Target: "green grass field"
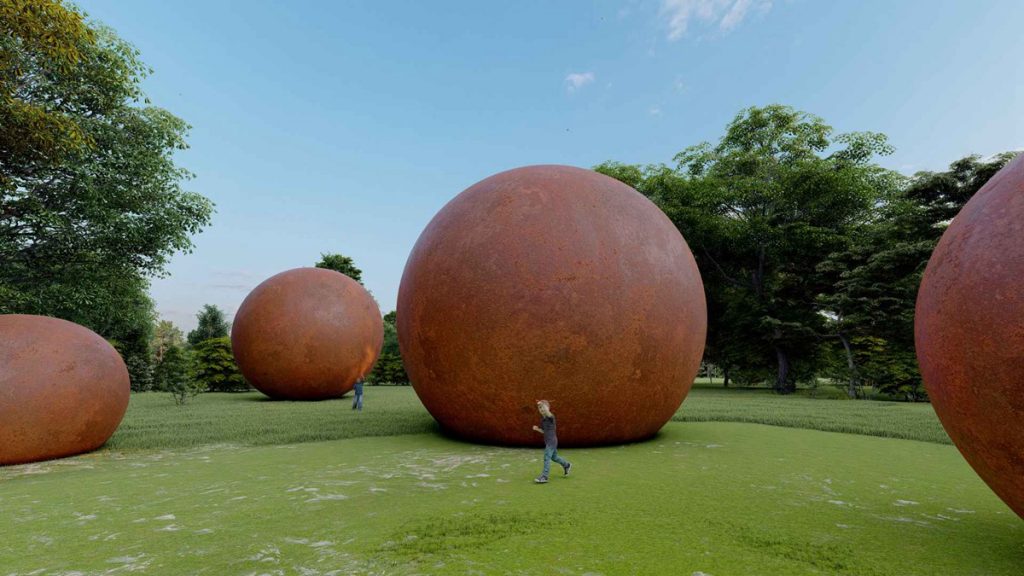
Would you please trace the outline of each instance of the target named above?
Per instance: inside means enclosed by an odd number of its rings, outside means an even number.
[[[694,388],[673,420],[690,422],[713,421],[759,423],[780,426],[915,440],[951,444],[950,440],[930,405],[926,403],[910,403],[863,400],[809,398],[805,396],[780,396],[763,389],[726,389],[702,385]]]
[[[476,446],[441,437],[409,388],[368,388],[366,412],[351,413],[348,400],[313,403],[269,402],[253,394],[199,396],[191,406],[178,408],[163,394],[136,394],[121,430],[103,450],[76,458],[0,469],[0,574],[581,574],[783,575],[788,574],[1017,576],[1024,570],[1024,524],[983,484],[944,437],[928,406],[778,397],[763,392],[696,389],[674,421],[651,441],[620,447],[563,451],[575,466],[573,475],[540,487],[530,482],[539,470],[540,451]],[[778,426],[689,420],[752,420],[757,413]],[[832,411],[849,433],[823,432]],[[912,435],[928,442],[886,436]]]
[[[309,403],[271,401],[260,393],[202,394],[183,407],[174,406],[168,393],[132,394],[130,409],[117,432],[107,444],[105,449],[124,450],[189,447],[213,444],[274,445],[370,436],[387,436],[433,432],[438,428],[410,387],[367,387],[367,411],[353,414],[348,400]],[[781,397],[762,389],[726,389],[701,383],[693,389],[673,420],[688,422],[717,421],[755,423],[946,443],[950,442],[930,405],[843,399],[813,399],[800,396]]]

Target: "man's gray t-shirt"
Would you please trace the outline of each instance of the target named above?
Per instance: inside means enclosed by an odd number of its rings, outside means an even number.
[[[549,417],[542,417],[541,426],[544,435],[545,447],[548,448],[557,448],[556,424],[554,415]]]

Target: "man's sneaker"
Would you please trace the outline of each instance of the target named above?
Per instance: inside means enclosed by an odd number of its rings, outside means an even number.
[[[568,476],[570,473],[572,466],[572,464],[567,462],[563,467],[564,472],[564,476]]]
[[[547,483],[549,481],[548,480],[547,476],[538,476],[534,481],[539,484]]]

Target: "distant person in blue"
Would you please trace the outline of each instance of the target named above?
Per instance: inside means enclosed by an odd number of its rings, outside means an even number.
[[[359,377],[355,383],[354,390],[355,393],[353,401],[352,409],[354,410],[361,411],[363,406],[363,390],[364,382],[363,377]]]
[[[541,416],[541,426],[533,426],[534,431],[543,434],[545,443],[544,460],[542,474],[535,479],[535,483],[542,484],[548,482],[551,463],[553,461],[559,464],[563,467],[564,476],[568,476],[572,467],[571,463],[558,456],[557,449],[556,420],[550,409],[550,403],[546,400],[538,400],[537,406]]]

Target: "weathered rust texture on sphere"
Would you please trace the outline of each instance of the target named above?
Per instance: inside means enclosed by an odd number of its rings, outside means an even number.
[[[130,391],[129,375],[121,356],[107,341],[87,328],[68,321],[48,317],[25,315],[1,315],[0,320],[0,465],[24,463],[68,456],[90,451],[102,446],[116,430],[127,409]]]
[[[405,267],[398,298],[398,337],[407,370],[420,400],[446,431],[468,440],[507,445],[538,445],[543,439],[530,428],[540,422],[535,400],[548,399],[557,418],[559,445],[575,446],[620,443],[651,437],[672,417],[688,392],[699,367],[705,341],[706,307],[702,282],[692,254],[678,230],[656,206],[626,184],[592,171],[564,166],[530,166],[501,173],[477,183],[454,198],[433,218],[418,240]]]
[[[934,408],[950,437],[975,471],[1017,514],[1024,518],[1024,154],[999,171],[960,211],[940,240],[926,268],[917,301],[915,327],[917,354],[923,378]]]
[[[356,380],[370,371],[379,355],[383,341],[382,317],[374,299],[359,283],[338,272],[315,268],[299,268],[280,273],[261,283],[246,297],[235,316],[231,336],[233,352],[243,374],[254,387],[272,398],[298,400],[317,400],[341,397],[351,390]]]

